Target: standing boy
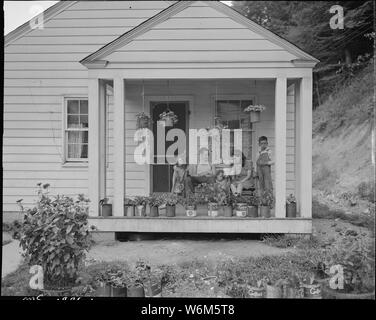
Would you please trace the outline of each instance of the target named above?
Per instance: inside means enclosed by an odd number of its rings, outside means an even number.
[[[266,136],[262,136],[258,139],[260,148],[259,155],[256,163],[257,165],[257,174],[259,181],[260,194],[262,194],[266,191],[272,193],[273,188],[272,184],[271,171],[271,165],[273,164],[272,160],[271,151],[268,145],[268,140]]]

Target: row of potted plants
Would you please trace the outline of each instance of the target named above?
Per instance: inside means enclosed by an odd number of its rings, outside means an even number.
[[[184,198],[171,193],[153,194],[148,197],[144,196],[137,196],[133,198],[125,197],[124,202],[124,215],[129,217],[138,216],[142,217],[146,215],[146,207],[149,206],[148,216],[153,217],[158,217],[160,207],[166,208],[166,217],[174,217],[176,214],[176,206],[180,204],[185,207],[187,217],[197,217],[197,207],[200,205],[207,205],[208,212],[208,216],[214,217],[221,216],[229,217],[233,216],[242,217],[251,217],[255,218],[259,217],[270,218],[274,200],[272,193],[266,192],[260,197],[254,193],[249,196],[235,196],[221,192],[216,192],[204,191],[199,188],[196,192],[188,195]],[[296,217],[296,201],[292,194],[287,198],[286,205],[286,217]],[[112,216],[112,205],[108,203],[108,198],[101,200],[101,216]]]
[[[157,270],[151,273],[151,267],[141,260],[138,260],[133,270],[127,271],[121,265],[115,265],[111,266],[99,273],[95,276],[96,290],[96,296],[115,297],[155,297],[161,294],[162,286],[161,287],[162,278]]]

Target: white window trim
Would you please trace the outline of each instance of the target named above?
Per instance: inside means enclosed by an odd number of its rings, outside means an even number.
[[[67,149],[66,132],[68,128],[67,127],[67,101],[70,100],[87,100],[88,102],[88,96],[86,95],[64,95],[62,101],[62,145],[63,161],[62,166],[65,167],[88,167],[88,158],[82,159],[67,158]],[[87,130],[89,135],[89,127]],[[78,130],[81,131],[83,130]]]

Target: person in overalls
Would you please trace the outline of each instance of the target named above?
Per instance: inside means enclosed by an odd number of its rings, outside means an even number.
[[[259,155],[256,163],[257,167],[257,175],[259,182],[259,187],[260,195],[267,191],[271,193],[273,189],[272,183],[271,170],[271,165],[273,164],[272,160],[271,151],[268,145],[268,140],[266,136],[262,136],[258,139],[260,148]]]

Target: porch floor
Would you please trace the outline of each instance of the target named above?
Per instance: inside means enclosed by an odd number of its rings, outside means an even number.
[[[194,217],[181,216],[171,217],[162,216],[155,217],[89,217],[89,224],[96,227],[97,231],[106,232],[165,232],[200,233],[279,233],[308,234],[312,232],[312,219],[308,218],[259,218],[221,217],[198,216]]]

